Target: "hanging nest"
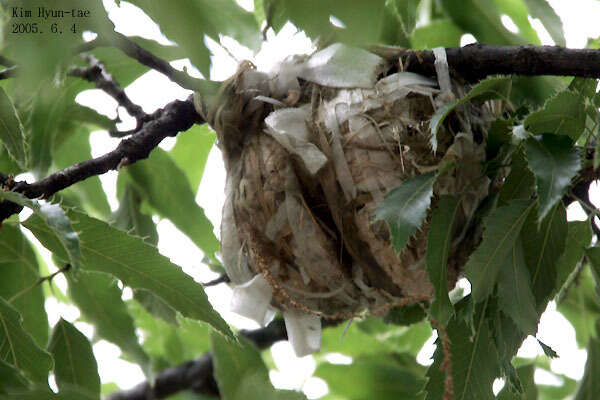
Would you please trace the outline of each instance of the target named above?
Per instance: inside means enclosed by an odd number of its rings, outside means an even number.
[[[434,111],[445,102],[464,95],[468,88],[450,78],[446,70],[435,80],[409,72],[394,71],[383,59],[367,51],[336,44],[310,56],[288,58],[271,74],[258,72],[249,61],[241,63],[237,73],[225,82],[216,96],[208,99],[195,95],[196,108],[216,131],[227,172],[226,195],[221,228],[223,262],[230,278],[237,286],[233,302],[233,309],[262,323],[272,310],[283,310],[289,333],[294,322],[313,326],[320,317],[346,319],[362,313],[381,314],[393,306],[432,299],[432,286],[425,270],[425,252],[430,214],[400,254],[393,249],[388,223],[375,220],[375,211],[388,192],[412,177],[436,170],[451,160],[455,165],[437,179],[431,209],[442,194],[462,196],[462,206],[456,217],[454,238],[447,267],[448,288],[453,287],[468,256],[480,241],[480,232],[468,229],[475,211],[488,192],[491,181],[483,176],[481,162],[485,160],[485,133],[492,116],[488,106],[463,105],[450,115],[438,131],[436,152],[432,150],[429,122]],[[309,349],[294,348],[301,354],[316,350],[306,343]]]

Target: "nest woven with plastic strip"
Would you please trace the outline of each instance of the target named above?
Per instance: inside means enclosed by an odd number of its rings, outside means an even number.
[[[395,251],[387,222],[375,219],[376,209],[387,193],[409,179],[452,163],[438,178],[433,190],[432,207],[443,194],[460,195],[462,200],[454,225],[455,231],[447,269],[447,281],[450,288],[455,284],[463,264],[480,239],[480,233],[467,233],[468,223],[489,189],[490,179],[475,179],[482,176],[481,163],[485,157],[485,132],[492,115],[487,105],[464,104],[446,119],[437,134],[437,150],[431,146],[430,118],[437,108],[453,98],[462,96],[469,89],[450,79],[443,50],[436,50],[438,81],[414,73],[393,71],[382,58],[365,50],[335,44],[310,56],[295,56],[284,61],[271,73],[257,72],[249,62],[243,62],[235,75],[223,84],[217,95],[209,99],[195,95],[196,109],[216,131],[227,171],[226,194],[221,229],[223,263],[234,286],[232,310],[265,324],[276,310],[282,312],[291,342],[298,356],[319,350],[321,318],[347,319],[365,313],[382,314],[394,306],[432,299],[432,287],[425,269],[425,254],[429,215],[400,254]]]

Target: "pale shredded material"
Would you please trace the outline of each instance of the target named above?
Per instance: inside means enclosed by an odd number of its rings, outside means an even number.
[[[272,296],[272,288],[262,274],[258,274],[248,282],[234,287],[230,307],[231,311],[255,321],[262,326],[265,326],[273,317],[275,313],[270,307]]]
[[[296,310],[291,309],[283,312],[283,315],[289,340],[297,357],[302,357],[311,354],[320,350],[321,344],[321,321],[319,316],[302,313]]]
[[[434,64],[436,71],[440,88],[445,97],[448,97],[448,101],[452,96],[452,87],[449,72],[449,68],[447,60],[447,56],[445,48],[441,47],[438,47],[433,49],[435,60]]]

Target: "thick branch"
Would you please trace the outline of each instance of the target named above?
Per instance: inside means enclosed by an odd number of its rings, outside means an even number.
[[[0,175],[0,185],[31,198],[48,197],[61,190],[87,178],[107,172],[135,162],[148,157],[150,152],[166,137],[176,135],[180,132],[188,130],[193,124],[202,122],[195,110],[192,102],[189,98],[187,101],[175,101],[158,110],[150,116],[150,120],[146,122],[139,132],[121,141],[115,150],[99,157],[81,162],[60,171],[55,172],[44,179],[34,183],[20,182],[11,182],[10,176]],[[2,202],[0,206],[0,216],[5,218],[21,210],[11,206],[9,211],[7,202]]]
[[[584,49],[571,49],[555,46],[496,46],[476,43],[459,48],[447,48],[446,53],[449,66],[462,77],[468,81],[477,81],[487,76],[499,74],[576,76],[590,78],[600,78],[600,50]],[[372,50],[388,59],[401,62],[401,69],[430,76],[435,76],[434,58],[433,51],[429,50],[416,51],[405,49],[378,47]]]

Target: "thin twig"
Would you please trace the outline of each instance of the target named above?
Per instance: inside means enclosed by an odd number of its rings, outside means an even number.
[[[208,282],[204,283],[202,283],[202,286],[207,287],[215,286],[222,283],[227,283],[232,282],[227,274],[222,274],[217,278]]]
[[[14,77],[16,75],[18,68],[17,66],[11,66],[0,71],[0,80],[2,80]]]
[[[36,287],[47,281],[50,282],[59,274],[63,273],[67,271],[72,267],[68,262],[65,266],[59,269],[53,273],[47,276],[40,277],[37,281],[30,286],[20,291],[11,297],[8,301],[8,303],[11,303],[18,298],[27,293],[28,293]]]
[[[68,71],[68,76],[78,77],[94,83],[97,88],[102,90],[115,99],[120,106],[124,108],[130,115],[136,119],[136,128],[128,133],[132,134],[140,130],[145,122],[149,120],[150,116],[143,111],[142,107],[132,102],[125,92],[120,86],[118,82],[108,73],[105,67],[97,58],[90,54],[86,54],[82,57],[87,60],[90,65],[89,67],[71,67]],[[111,136],[117,136],[112,131]]]

